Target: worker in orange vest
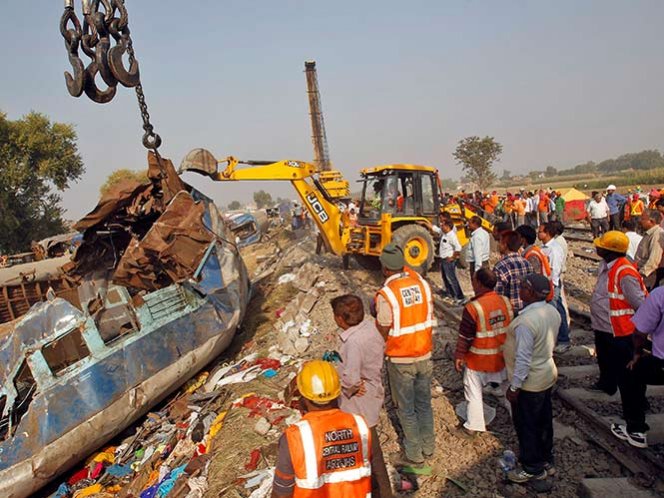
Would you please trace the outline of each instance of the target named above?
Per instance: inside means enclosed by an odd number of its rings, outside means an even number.
[[[552,271],[548,258],[539,246],[535,245],[537,234],[536,229],[529,225],[521,225],[515,231],[521,236],[522,242],[522,250],[521,255],[529,262],[533,269],[533,273],[542,275],[551,281]],[[551,302],[554,297],[553,285],[551,291],[547,297],[546,301]]]
[[[492,270],[481,268],[472,276],[472,284],[475,296],[464,308],[457,341],[455,357],[455,367],[458,372],[463,372],[464,393],[467,404],[467,415],[465,423],[459,427],[460,434],[465,437],[473,437],[486,430],[484,415],[482,391],[484,386],[491,383],[501,385],[507,378],[502,350],[502,346],[505,340],[506,328],[513,319],[513,308],[508,298],[498,294],[494,291],[497,281],[496,276]]]
[[[640,218],[643,213],[645,209],[644,203],[640,198],[638,194],[634,194],[632,198],[632,202],[630,204],[630,217]]]
[[[404,433],[403,442],[403,453],[391,462],[396,466],[422,467],[427,459],[434,455],[435,439],[431,398],[431,383],[433,368],[431,357],[432,347],[432,330],[435,322],[431,289],[427,281],[416,272],[406,267],[402,248],[390,242],[382,251],[380,260],[385,281],[375,298],[376,326],[386,340],[387,372],[393,400],[397,408],[397,413]]]
[[[533,268],[533,272],[539,274],[543,275],[550,279],[551,275],[551,268],[547,256],[544,254],[539,246],[535,245],[537,238],[537,232],[531,225],[524,225],[517,227],[516,232],[521,236],[522,242],[522,256],[530,263]]]
[[[642,277],[633,263],[625,257],[629,247],[629,238],[622,232],[610,230],[594,241],[597,254],[602,258],[598,272],[597,281],[590,302],[591,322],[595,336],[596,353],[599,369],[599,380],[591,387],[595,390],[603,391],[610,395],[614,394],[621,383],[626,365],[631,361],[633,353],[632,337],[635,327],[630,320],[648,294]]]
[[[315,360],[304,364],[297,376],[297,386],[301,396],[301,407],[305,413],[301,420],[287,428],[279,441],[277,460],[271,498],[334,498],[338,497],[365,498],[372,495],[371,434],[365,420],[359,415],[342,412],[338,406],[338,399],[341,393],[341,383],[333,365],[327,361]]]

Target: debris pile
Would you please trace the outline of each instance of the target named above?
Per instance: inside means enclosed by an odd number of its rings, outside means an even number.
[[[276,315],[277,319],[274,323],[274,328],[278,338],[278,344],[282,353],[289,355],[301,355],[306,352],[309,347],[310,338],[312,334],[318,332],[313,328],[311,320],[308,316],[320,298],[320,292],[315,286],[319,273],[312,263],[305,263],[296,274],[288,273],[281,276],[278,281],[281,284],[291,281],[293,285],[299,292],[291,302],[284,308],[277,310]]]
[[[181,497],[200,498],[207,489],[207,477],[211,454],[217,451],[224,451],[224,438],[217,438],[230,411],[242,411],[244,416],[254,420],[255,430],[260,436],[276,438],[284,426],[300,420],[299,412],[289,407],[283,391],[277,400],[251,391],[231,401],[233,391],[228,387],[235,384],[246,384],[260,376],[269,379],[276,376],[282,368],[282,360],[292,361],[282,356],[262,357],[252,354],[230,365],[220,365],[213,373],[203,372],[186,384],[178,395],[157,411],[148,413],[142,425],[118,442],[117,446],[109,446],[87,459],[81,467],[70,474],[66,482],[61,483],[53,498],[82,498],[86,496],[115,496],[120,492],[125,496],[145,498]],[[259,487],[271,476],[271,468],[256,471],[262,455],[261,448],[252,450],[244,467],[248,474],[239,477],[247,489]],[[292,373],[285,376],[287,380],[295,377]]]

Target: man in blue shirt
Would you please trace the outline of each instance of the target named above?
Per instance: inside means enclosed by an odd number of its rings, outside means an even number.
[[[615,192],[616,186],[612,184],[607,187],[607,193],[605,199],[609,207],[610,223],[610,230],[620,230],[621,224],[621,216],[622,210],[627,200],[624,196]]]

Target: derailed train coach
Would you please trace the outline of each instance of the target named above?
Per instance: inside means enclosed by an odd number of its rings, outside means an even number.
[[[10,498],[27,497],[118,434],[221,353],[229,345],[244,314],[249,297],[248,275],[230,230],[212,201],[180,180],[171,162],[149,153],[149,183],[128,182],[100,200],[98,206],[75,226],[84,234],[82,244],[62,270],[61,279],[68,284],[49,286],[22,316],[6,302],[11,319],[0,325],[0,496]],[[39,281],[25,281],[22,288],[33,286],[40,290]],[[50,283],[60,280],[49,274]]]
[[[238,247],[245,247],[260,242],[269,229],[269,221],[266,213],[255,211],[256,212],[237,213],[231,214],[227,216],[230,228],[235,237],[235,241]]]

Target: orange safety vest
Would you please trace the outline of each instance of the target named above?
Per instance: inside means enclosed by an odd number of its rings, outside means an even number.
[[[552,271],[550,265],[548,257],[544,254],[540,247],[532,245],[528,250],[524,252],[523,256],[526,260],[531,256],[535,256],[539,260],[544,276],[551,280]],[[548,302],[552,301],[554,296],[553,285],[552,284],[550,293],[547,295],[546,300]]]
[[[543,275],[550,279],[552,273],[550,265],[548,258],[542,251],[539,246],[532,245],[528,250],[524,252],[523,256],[526,260],[531,256],[535,256],[539,260],[541,267],[543,271]]]
[[[639,199],[640,200],[634,201],[632,202],[631,207],[631,216],[641,216],[644,210],[644,205],[643,201]]]
[[[466,363],[470,369],[481,372],[500,372],[505,366],[502,350],[506,337],[506,329],[513,319],[513,308],[508,298],[491,291],[468,303],[465,308],[474,320],[477,326],[476,334],[465,358]]]
[[[295,477],[294,498],[335,498],[339,497],[358,498],[366,498],[371,496],[371,435],[364,419],[359,415],[345,413],[338,409],[307,412],[300,421],[288,427],[285,432]]]
[[[611,326],[615,337],[631,335],[634,331],[635,327],[631,320],[635,311],[626,299],[622,292],[621,282],[623,277],[630,276],[637,279],[646,297],[648,293],[641,276],[635,266],[625,256],[617,259],[608,274],[609,312]]]
[[[402,273],[393,275],[386,280],[384,286],[377,292],[389,303],[392,313],[393,321],[387,338],[385,354],[389,357],[417,357],[432,352],[432,329],[436,322],[433,313],[433,305],[431,289],[427,281],[416,272],[406,267]]]

